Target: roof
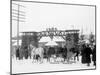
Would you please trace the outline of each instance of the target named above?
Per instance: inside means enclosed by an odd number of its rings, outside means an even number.
[[[20,33],[29,33],[40,32],[48,32],[46,30],[44,31],[24,31]],[[58,31],[62,31],[69,32],[76,31],[80,31],[78,29],[75,29],[71,30],[56,30]]]
[[[65,42],[65,41],[62,37],[58,36],[54,36],[52,40],[56,42]],[[47,42],[51,41],[51,38],[49,36],[45,36],[43,37],[38,41],[41,42]]]

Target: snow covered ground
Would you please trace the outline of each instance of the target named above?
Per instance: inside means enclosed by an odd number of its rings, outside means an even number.
[[[44,61],[45,62],[41,64],[37,63],[32,63],[33,60],[31,59],[24,60],[26,59],[22,60],[20,60],[12,59],[12,72],[13,74],[18,73],[26,73],[39,72],[55,71],[68,70],[73,70],[86,69],[95,69],[95,67],[94,67],[92,62],[91,64],[89,67],[85,64],[82,64],[80,61],[75,63],[69,64],[68,63],[66,64],[61,63],[57,64],[50,64],[48,61],[47,63],[45,59]]]

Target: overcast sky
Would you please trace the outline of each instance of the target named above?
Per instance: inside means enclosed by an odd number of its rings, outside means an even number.
[[[20,4],[25,6],[25,8],[21,7],[20,6],[20,10],[25,12],[25,22],[20,22],[19,26],[19,30],[20,32],[27,31],[39,31],[46,30],[46,28],[52,27],[56,27],[57,29],[64,30],[75,29],[79,29],[81,33],[82,27],[83,29],[83,33],[86,34],[90,34],[91,32],[95,33],[95,7],[83,6],[69,5],[53,4],[35,3],[23,2],[19,2]],[[17,23],[16,21],[12,21],[12,36],[16,36],[17,32]],[[11,8],[16,9],[17,9],[16,5],[11,5],[14,6]],[[14,1],[13,3],[15,3]],[[17,1],[16,3],[18,3]]]

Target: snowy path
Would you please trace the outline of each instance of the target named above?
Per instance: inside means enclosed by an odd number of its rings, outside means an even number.
[[[79,62],[78,62],[71,64],[61,64],[63,63],[57,64],[52,64],[45,62],[41,64],[37,63],[32,63],[32,60],[31,59],[25,60],[17,60],[13,59],[12,62],[12,71],[13,75],[15,73],[25,73],[38,72],[52,71],[56,71],[67,70],[73,70],[86,69],[95,69],[95,67],[91,64],[88,68],[88,66],[85,65],[87,64],[82,64]]]

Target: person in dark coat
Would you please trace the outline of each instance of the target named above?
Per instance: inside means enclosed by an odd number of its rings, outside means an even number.
[[[57,47],[56,50],[56,56],[59,57],[60,51],[60,47]]]
[[[75,58],[76,56],[75,60],[74,58],[75,61],[77,57],[77,62],[78,60],[79,62],[79,55],[80,53],[78,49],[76,52]]]
[[[44,49],[43,58],[47,58],[47,52],[45,51],[47,51],[45,47],[42,49]]]
[[[56,54],[55,53],[55,49],[53,47],[49,47],[47,54],[48,56],[48,61],[50,61],[51,54],[52,55]]]
[[[31,55],[32,48],[31,50],[30,46],[28,46],[28,55],[30,59],[32,58]]]
[[[63,50],[63,54],[64,62],[67,57],[67,48],[68,47],[64,46]]]
[[[86,56],[86,60],[87,66],[90,66],[91,61],[91,57],[90,56],[92,53],[92,51],[90,47],[89,46],[88,44],[85,50]]]
[[[95,45],[92,52],[92,57],[93,65],[96,66],[96,45]]]
[[[74,51],[75,54],[76,52],[76,55],[74,57],[74,61],[75,61],[77,57],[77,61],[79,61],[79,55],[80,53],[78,48],[76,47]]]
[[[84,65],[86,61],[85,54],[85,49],[86,47],[84,43],[82,46],[81,54],[82,58],[81,62],[82,62]]]
[[[25,59],[28,59],[28,47],[26,45],[24,49],[25,55]]]
[[[82,63],[86,63],[88,67],[89,66],[90,66],[91,61],[91,57],[90,56],[92,53],[92,51],[90,47],[89,46],[89,45],[85,46],[84,45],[82,52]]]
[[[64,51],[63,47],[59,47],[59,54],[63,55],[63,51],[64,53],[63,49]]]
[[[54,54],[55,54],[55,49],[52,47],[50,47],[48,52],[48,56],[49,54],[50,56]]]
[[[19,60],[19,48],[17,48],[16,53],[16,60],[18,58]]]

